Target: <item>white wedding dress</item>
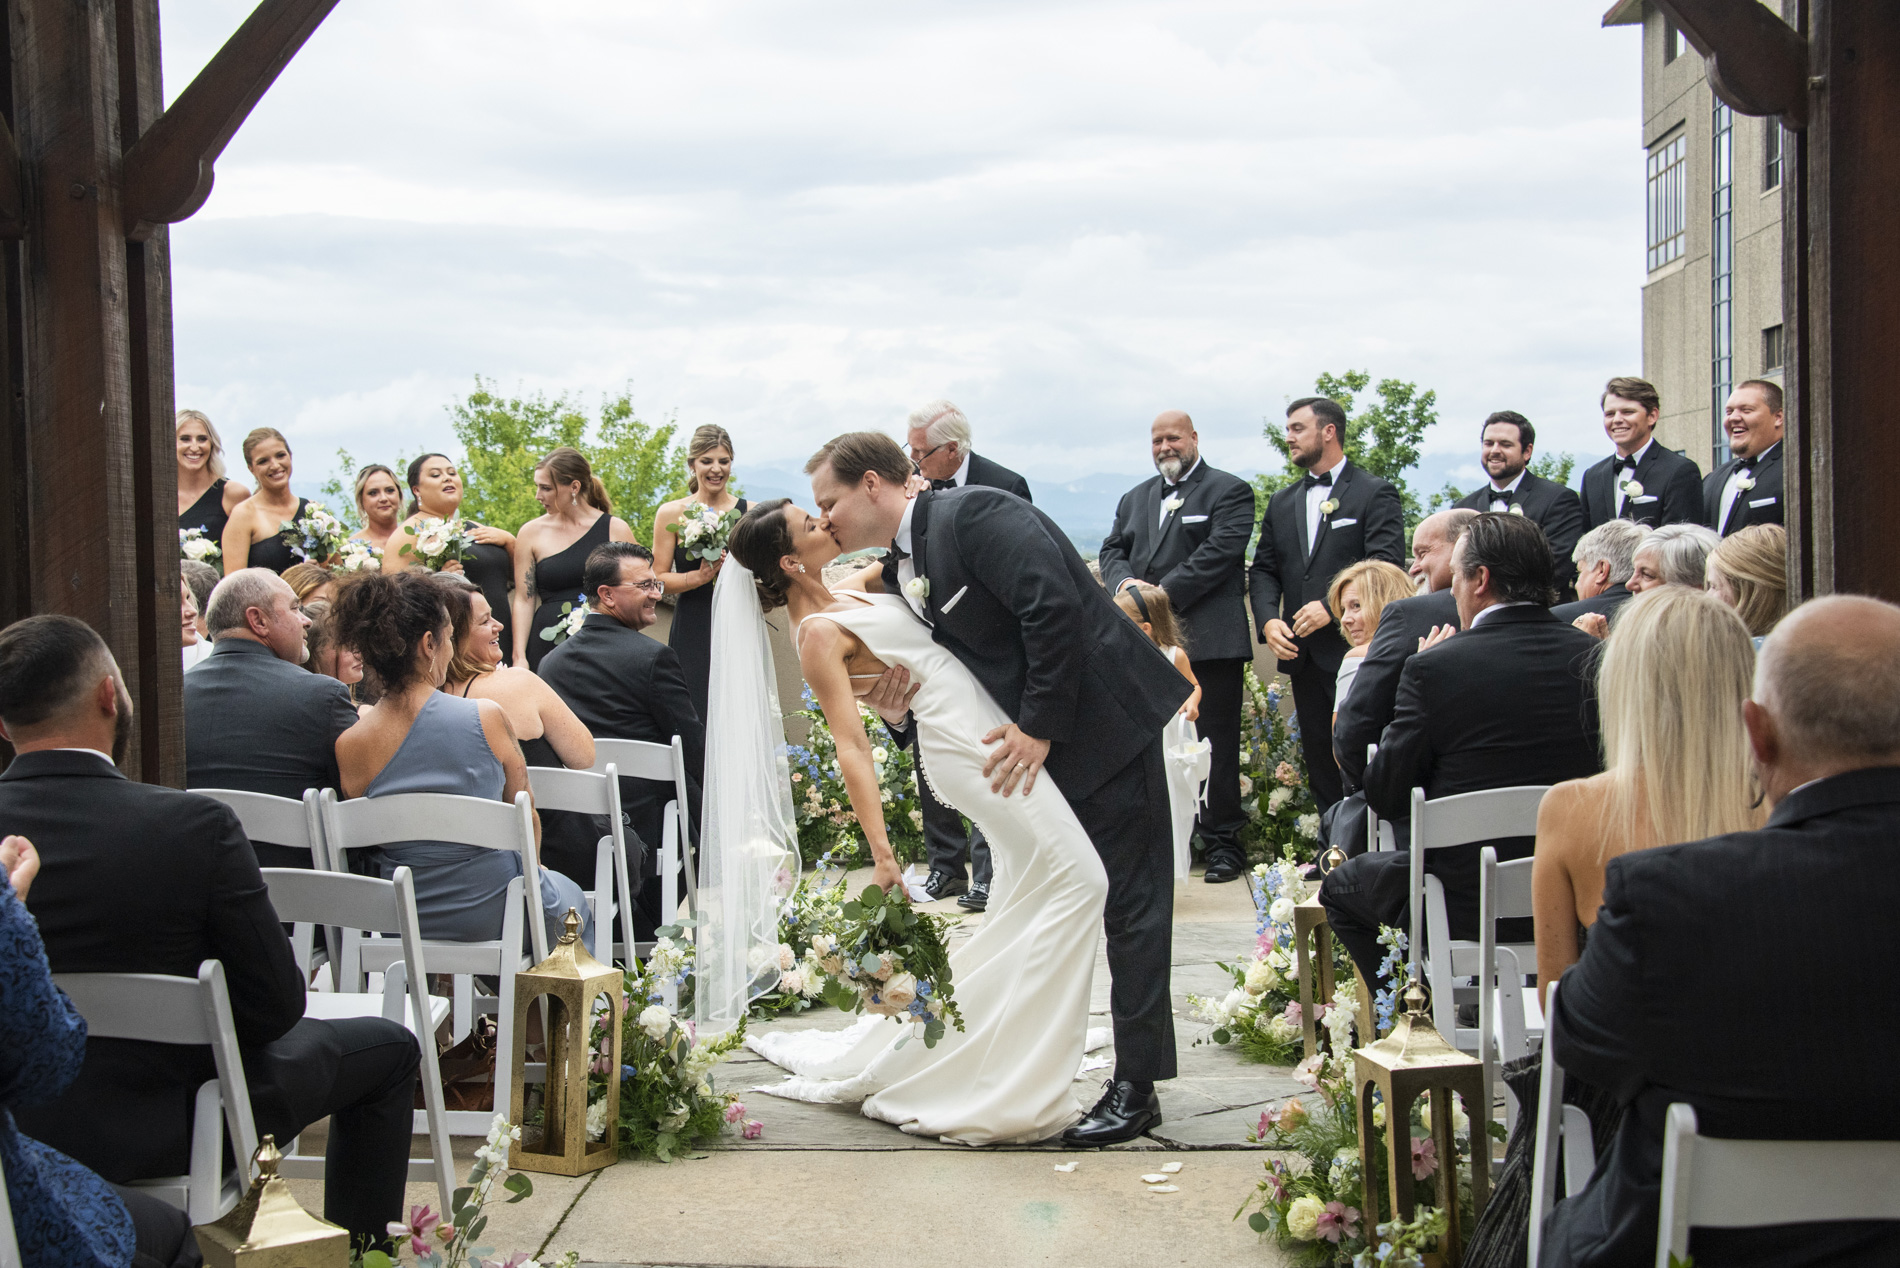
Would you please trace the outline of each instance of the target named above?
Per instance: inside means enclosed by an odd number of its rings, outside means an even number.
[[[988,752],[980,737],[1010,720],[964,665],[938,643],[901,597],[840,592],[857,607],[808,618],[831,620],[855,634],[884,665],[906,667],[919,687],[911,704],[926,777],[940,799],[975,821],[989,840],[995,872],[986,917],[977,932],[951,954],[954,993],[966,1030],[951,1028],[933,1049],[926,1047],[911,1025],[870,1017],[843,1031],[784,1031],[747,1037],[747,1045],[794,1076],[758,1091],[812,1103],[862,1103],[862,1113],[913,1133],[971,1145],[1028,1143],[1050,1138],[1081,1118],[1072,1090],[1086,1048],[1100,1042],[1087,1028],[1093,971],[1108,885],[1103,865],[1066,800],[1045,772],[1030,794],[994,794],[982,773]]]

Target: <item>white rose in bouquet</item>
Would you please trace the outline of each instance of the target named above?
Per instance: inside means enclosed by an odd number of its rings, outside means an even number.
[[[424,528],[416,535],[416,548],[424,554],[437,554],[443,551],[448,541],[448,532],[445,524],[439,521],[429,527]]]
[[[1316,1196],[1302,1195],[1294,1200],[1288,1208],[1285,1218],[1288,1233],[1299,1240],[1312,1241],[1317,1240],[1319,1220],[1326,1212],[1325,1206]]]
[[[1283,895],[1274,900],[1269,909],[1269,919],[1276,924],[1283,925],[1291,922],[1294,916],[1296,904],[1291,898]]]
[[[654,1041],[664,1040],[673,1025],[671,1015],[665,1007],[656,1004],[649,1006],[641,1012],[637,1020],[638,1026]]]
[[[916,997],[917,985],[915,977],[908,973],[898,973],[890,978],[880,989],[880,994],[887,1003],[900,1010],[907,1009]]]
[[[1263,960],[1254,962],[1248,969],[1246,975],[1246,990],[1252,995],[1260,995],[1272,989],[1280,983],[1280,976],[1270,963]]]
[[[882,982],[890,978],[896,966],[896,962],[893,956],[888,952],[880,952],[878,956],[878,968],[873,972],[873,976]]]

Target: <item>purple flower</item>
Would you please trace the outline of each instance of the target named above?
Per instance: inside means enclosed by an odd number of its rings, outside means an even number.
[[[1421,1139],[1414,1138],[1411,1143],[1412,1151],[1412,1169],[1415,1180],[1424,1180],[1433,1175],[1437,1169],[1438,1164],[1435,1141],[1429,1138]]]
[[[1338,1201],[1326,1203],[1325,1213],[1319,1215],[1317,1229],[1318,1237],[1337,1244],[1344,1238],[1350,1238],[1357,1235],[1361,1214],[1358,1209],[1349,1207]]]

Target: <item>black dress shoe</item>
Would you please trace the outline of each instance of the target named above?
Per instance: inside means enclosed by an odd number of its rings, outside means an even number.
[[[1121,1143],[1135,1139],[1162,1122],[1157,1094],[1151,1091],[1144,1096],[1136,1094],[1133,1084],[1125,1081],[1108,1080],[1104,1085],[1107,1091],[1093,1109],[1078,1123],[1063,1134],[1062,1140],[1065,1145],[1091,1147]]]
[[[988,884],[974,883],[970,887],[968,892],[958,899],[957,905],[967,911],[978,913],[986,911],[989,892]]]
[[[966,893],[969,888],[967,880],[962,877],[943,871],[933,871],[923,886],[931,901],[939,901]]]
[[[1205,870],[1204,881],[1212,884],[1232,882],[1239,879],[1246,869],[1244,858],[1223,855],[1210,858]]]

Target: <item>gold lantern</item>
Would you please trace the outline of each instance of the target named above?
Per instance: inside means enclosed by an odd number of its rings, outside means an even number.
[[[1459,1094],[1474,1132],[1469,1153],[1474,1216],[1482,1212],[1488,1200],[1489,1140],[1481,1134],[1491,1108],[1483,1102],[1483,1064],[1449,1045],[1431,1023],[1423,987],[1414,979],[1402,994],[1405,1009],[1386,1038],[1354,1051],[1354,1093],[1368,1227],[1386,1218],[1410,1219],[1415,1215],[1409,1111],[1418,1095],[1428,1095],[1436,1156],[1436,1205],[1447,1211],[1448,1225],[1439,1252],[1450,1265],[1461,1263],[1463,1234],[1457,1198],[1457,1159],[1454,1147],[1452,1093]],[[1380,1216],[1375,1164],[1372,1088],[1380,1090],[1386,1110],[1386,1170],[1390,1215]]]
[[[571,907],[565,918],[563,935],[547,959],[516,976],[515,1035],[525,1037],[531,1008],[537,1001],[545,1001],[546,1043],[545,1083],[539,1124],[524,1123],[528,1071],[524,1044],[515,1044],[510,1121],[522,1129],[521,1139],[511,1145],[510,1166],[518,1170],[574,1176],[604,1168],[616,1161],[622,1026],[624,1002],[622,973],[595,960],[579,939],[579,916]],[[597,1063],[605,1064],[604,1133],[600,1140],[589,1139],[588,1114],[590,1072]],[[597,1018],[606,1030],[604,1051],[597,1054],[590,1035]]]
[[[1335,976],[1329,920],[1316,890],[1294,908],[1293,925],[1304,1052],[1309,1055],[1321,1050],[1317,1005],[1331,1002],[1335,989]],[[1374,1035],[1374,1016],[1370,992],[1364,979],[1355,966],[1355,977],[1359,1006],[1359,1030],[1363,1039],[1369,1041]],[[1347,858],[1344,851],[1334,844],[1320,857],[1318,868],[1322,879]]]
[[[306,1213],[292,1194],[287,1182],[276,1174],[282,1157],[271,1135],[264,1135],[252,1160],[258,1171],[247,1193],[232,1210],[213,1223],[197,1226],[194,1230],[205,1264],[211,1268],[346,1268],[350,1260],[349,1234],[343,1229]]]

